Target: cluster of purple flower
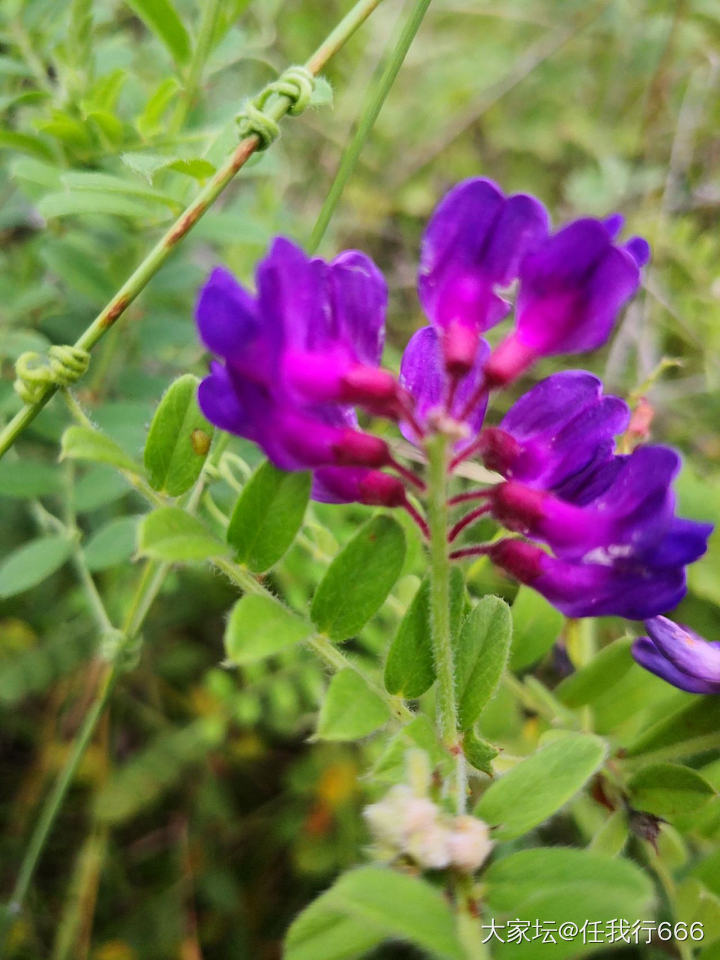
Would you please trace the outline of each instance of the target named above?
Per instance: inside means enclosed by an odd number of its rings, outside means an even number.
[[[257,269],[255,296],[244,289],[224,268],[214,270],[201,292],[197,312],[200,334],[208,349],[221,358],[200,386],[200,403],[207,417],[222,428],[256,442],[280,469],[314,471],[314,499],[406,508],[424,530],[424,517],[407,492],[423,493],[424,481],[395,457],[386,441],[360,429],[355,408],[396,421],[405,438],[420,448],[438,430],[450,435],[456,449],[450,471],[474,454],[504,479],[500,483],[460,494],[450,502],[478,504],[447,533],[450,541],[475,518],[486,513],[515,536],[452,551],[452,558],[483,554],[522,583],[530,584],[568,617],[612,615],[649,620],[649,634],[636,643],[636,659],[671,682],[695,690],[720,689],[719,651],[658,616],[676,606],[685,593],[685,566],[704,553],[711,526],[676,517],[672,481],[680,468],[680,456],[666,447],[642,444],[626,454],[615,453],[615,438],[627,429],[631,411],[620,397],[603,396],[601,381],[583,370],[558,373],[539,383],[516,402],[498,426],[483,426],[490,393],[511,383],[541,357],[592,350],[606,342],[619,311],[636,292],[650,249],[640,237],[617,243],[623,218],[580,219],[552,233],[544,206],[528,195],[506,196],[488,179],[471,179],[451,190],[434,213],[422,241],[419,297],[430,323],[411,338],[403,356],[399,378],[381,367],[387,293],[383,275],[365,254],[348,250],[330,263],[310,258],[288,240],[277,239]],[[514,330],[492,351],[481,334],[505,318],[512,307],[502,292],[517,283]],[[701,661],[693,674],[692,655]]]

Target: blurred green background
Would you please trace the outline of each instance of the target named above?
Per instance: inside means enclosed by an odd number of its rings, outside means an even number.
[[[396,365],[407,336],[423,322],[414,290],[422,226],[446,189],[465,176],[489,175],[507,191],[533,191],[549,206],[556,224],[580,214],[626,213],[628,231],[646,235],[655,251],[644,289],[626,313],[609,348],[579,363],[604,375],[609,390],[646,393],[656,412],[651,435],[688,455],[680,493],[686,515],[720,520],[720,228],[720,6],[716,0],[506,0],[502,3],[434,0],[319,252],[358,247],[375,256],[391,286],[387,362]],[[307,742],[325,677],[312,660],[296,653],[235,672],[221,669],[223,617],[235,595],[226,582],[201,569],[172,573],[148,621],[141,664],[122,681],[49,843],[11,952],[15,958],[126,960],[277,958],[288,921],[341,867],[356,863],[367,840],[358,815],[370,784],[362,775],[379,749]],[[0,12],[0,362],[0,418],[17,410],[12,364],[21,351],[74,341],[234,144],[234,115],[244,100],[290,63],[301,62],[349,7],[349,0],[223,0],[212,49],[201,75],[193,77],[180,33],[174,52],[120,0],[4,0]],[[283,123],[282,140],[250,164],[98,348],[78,394],[95,421],[133,455],[139,454],[153,409],[173,376],[206,366],[192,323],[196,290],[212,264],[225,263],[247,281],[270,238],[279,233],[306,242],[372,78],[405,5],[386,0],[326,71],[335,102]],[[93,625],[71,573],[64,567],[41,585],[0,603],[0,892],[9,891],[33,820],[96,686]],[[88,543],[96,536],[93,570],[114,615],[122,615],[134,586],[134,525],[145,504],[109,467],[76,468],[73,478],[52,466],[67,415],[56,401],[23,437],[17,449],[32,466],[27,485],[13,486],[5,462],[0,467],[0,519],[4,552],[37,535],[43,518],[23,500],[33,491],[51,504],[72,481],[71,502]],[[307,541],[295,544],[273,585],[302,608],[327,557],[346,541],[364,508],[313,508]],[[691,573],[692,591],[681,612],[711,639],[720,636],[720,543]],[[379,655],[417,581],[417,548],[404,582],[357,644],[358,652]],[[487,734],[523,739],[534,719],[498,702]],[[201,3],[177,0],[174,7],[190,36],[199,26]],[[509,587],[479,568],[475,584],[507,592]],[[232,481],[216,493],[221,509],[233,502]],[[233,449],[252,466],[258,455],[239,442]],[[558,367],[548,360],[533,374],[540,378]],[[654,377],[663,357],[679,361]],[[414,956],[397,946],[381,956]],[[566,839],[583,829],[568,821]]]

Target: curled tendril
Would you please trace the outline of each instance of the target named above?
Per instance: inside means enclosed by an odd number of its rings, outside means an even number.
[[[260,142],[258,149],[263,150],[270,146],[280,134],[279,123],[265,112],[266,103],[272,95],[286,96],[292,102],[287,112],[294,117],[300,114],[309,106],[315,82],[313,74],[304,66],[292,66],[283,72],[278,79],[269,84],[255,97],[246,103],[243,109],[236,118],[241,139],[253,135],[257,136]]]
[[[45,356],[36,352],[27,352],[20,355],[15,364],[16,379],[14,383],[14,390],[26,404],[38,403],[43,397],[48,387],[52,386],[60,388],[70,386],[83,376],[89,367],[90,357],[89,352],[76,346],[64,345],[52,345]]]

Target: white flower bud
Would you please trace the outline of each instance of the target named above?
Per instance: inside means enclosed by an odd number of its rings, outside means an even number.
[[[482,820],[469,816],[459,816],[454,819],[452,830],[448,839],[449,857],[454,867],[466,872],[474,872],[479,868],[488,856],[493,846],[487,826]]]
[[[421,867],[429,869],[443,869],[450,865],[450,850],[449,846],[450,832],[444,825],[436,824],[415,833],[407,840],[406,851]]]
[[[375,839],[381,843],[390,845],[400,852],[405,850],[408,837],[412,834],[427,830],[434,825],[438,811],[434,804],[427,798],[417,796],[411,788],[405,785],[397,785],[392,788],[382,800],[365,808],[363,814]]]

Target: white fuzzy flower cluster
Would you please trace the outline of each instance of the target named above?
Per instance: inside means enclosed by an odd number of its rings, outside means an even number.
[[[420,796],[408,785],[397,785],[392,788],[382,800],[365,808],[364,816],[382,856],[389,858],[404,854],[426,869],[442,869],[451,867],[470,873],[478,869],[488,856],[492,847],[487,825],[475,817],[463,815],[450,817],[426,796]]]

